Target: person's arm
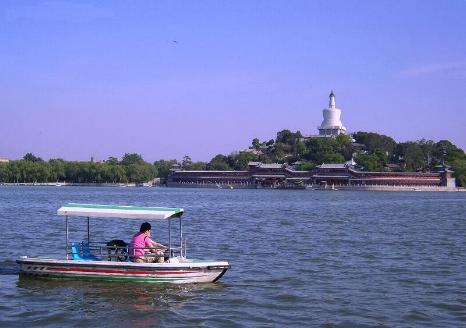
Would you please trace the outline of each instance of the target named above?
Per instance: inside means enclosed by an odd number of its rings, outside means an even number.
[[[152,247],[161,249],[165,250],[168,248],[162,244],[158,243],[154,241],[152,241]]]
[[[154,248],[150,251],[153,252],[157,251],[154,249],[159,249],[166,250],[167,248],[167,247],[161,244],[156,242],[149,238],[146,238],[145,242],[147,247]]]

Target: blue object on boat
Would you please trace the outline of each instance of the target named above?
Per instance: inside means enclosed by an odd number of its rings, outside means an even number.
[[[84,241],[80,243],[78,242],[71,242],[71,251],[72,259],[75,260],[100,260],[100,258],[90,254],[90,252],[89,243],[88,243]],[[81,252],[82,249],[82,254]]]

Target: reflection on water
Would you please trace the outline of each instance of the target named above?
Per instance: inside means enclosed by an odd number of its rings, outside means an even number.
[[[134,304],[140,310],[149,309],[146,306],[154,307],[181,306],[198,292],[226,289],[227,285],[221,283],[199,284],[180,284],[180,285],[164,283],[148,283],[128,282],[124,281],[120,282],[113,282],[67,279],[54,279],[35,277],[27,275],[19,275],[17,287],[34,292],[45,292],[53,290],[56,292],[67,289],[67,293],[74,293],[81,294],[90,298],[101,298],[115,304]]]
[[[109,282],[66,279],[53,279],[33,277],[25,275],[20,275],[17,284],[23,295],[42,297],[46,296],[49,302],[56,303],[57,309],[63,306],[59,304],[70,304],[70,311],[63,311],[62,315],[77,319],[98,316],[106,317],[106,323],[121,324],[134,327],[151,327],[161,320],[156,314],[170,312],[175,313],[194,300],[199,294],[222,290],[228,287],[223,283],[210,284],[194,284],[178,285],[159,283],[155,284],[126,282]],[[111,318],[121,318],[120,312],[127,312],[125,322],[115,321]]]

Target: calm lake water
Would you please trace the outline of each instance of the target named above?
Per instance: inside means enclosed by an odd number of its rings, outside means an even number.
[[[0,327],[49,326],[181,327],[192,326],[217,327],[288,326],[349,327],[464,327],[466,323],[466,193],[293,191],[289,190],[220,190],[156,188],[0,187]],[[56,216],[56,209],[66,202],[101,203],[185,208],[184,230],[188,238],[188,258],[228,259],[233,267],[215,284],[178,286],[136,283],[118,283],[47,280],[18,277],[18,269],[14,260],[21,255],[62,255],[65,236],[63,218]],[[141,223],[137,220],[96,220],[91,220],[92,238],[104,240],[117,239],[129,240]],[[75,240],[82,240],[86,225],[85,220],[73,219],[71,235]],[[166,242],[166,222],[153,224],[153,234],[159,241]]]

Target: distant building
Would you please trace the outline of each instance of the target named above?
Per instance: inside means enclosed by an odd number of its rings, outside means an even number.
[[[341,121],[341,109],[336,108],[335,101],[335,95],[332,90],[329,96],[329,107],[323,110],[323,115],[324,119],[320,127],[318,127],[320,137],[321,136],[336,136],[340,134],[346,134],[346,129],[343,125]]]
[[[167,182],[167,186],[178,187],[198,187],[239,188],[302,188],[310,185],[319,187],[336,186],[386,186],[394,187],[398,186],[411,187],[443,187],[454,188],[454,180],[451,176],[451,171],[443,169],[432,173],[408,172],[369,172],[356,170],[350,163],[340,164],[322,164],[309,171],[297,171],[285,164],[266,164],[258,162],[250,162],[246,171],[194,171],[172,170]]]
[[[0,158],[0,163],[8,163],[9,161],[9,159]]]
[[[433,171],[437,173],[441,174],[442,180],[441,184],[445,186],[448,188],[456,188],[456,180],[453,176],[453,172],[454,171],[450,170],[450,167],[444,164],[440,165],[437,165],[434,169]]]
[[[318,127],[319,133],[318,135],[314,135],[304,136],[300,141],[306,141],[313,138],[330,137],[335,137],[341,134],[346,134],[346,127],[344,127],[341,121],[341,110],[336,107],[335,100],[335,95],[333,91],[329,95],[329,104],[328,108],[323,109],[323,120],[322,124]]]

